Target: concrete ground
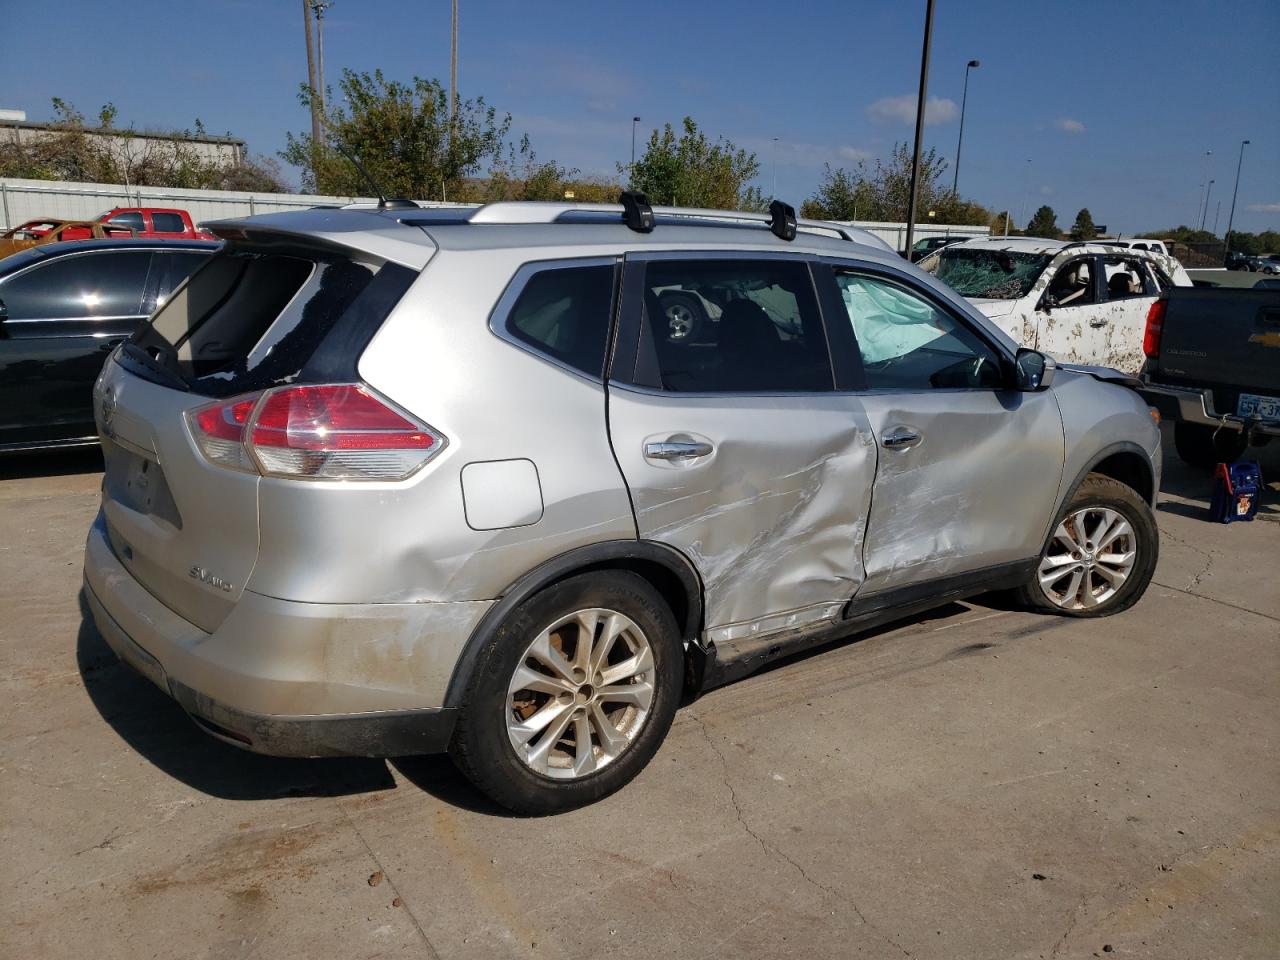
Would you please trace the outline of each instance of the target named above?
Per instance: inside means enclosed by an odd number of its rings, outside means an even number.
[[[1096,623],[1031,615],[990,602],[956,605],[776,668],[687,705],[653,764],[630,787],[599,805],[553,819],[512,819],[488,805],[442,760],[281,761],[248,755],[207,738],[169,700],[114,661],[78,604],[82,537],[96,510],[99,465],[91,455],[0,464],[0,890],[0,956],[18,958],[626,957],[1220,958],[1280,956],[1280,483],[1271,483],[1266,521],[1220,527],[1205,521],[1207,479],[1169,460],[1159,513],[1163,548],[1154,586],[1131,612]],[[1263,464],[1280,479],[1280,447]]]

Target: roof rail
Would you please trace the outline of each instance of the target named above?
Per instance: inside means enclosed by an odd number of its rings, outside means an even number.
[[[579,203],[552,201],[499,201],[482,206],[463,215],[462,219],[473,224],[529,224],[561,222],[575,215],[592,214],[615,214],[622,223],[627,212],[623,204]],[[669,219],[700,221],[770,228],[776,219],[772,213],[669,206],[652,206],[654,216]],[[826,221],[796,218],[795,222],[797,231],[830,235],[849,242],[866,242],[858,235],[865,231]]]

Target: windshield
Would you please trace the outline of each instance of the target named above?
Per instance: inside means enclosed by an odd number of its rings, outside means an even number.
[[[1051,260],[1053,255],[999,250],[952,247],[945,247],[919,266],[950,286],[965,298],[1018,299],[1027,294]]]

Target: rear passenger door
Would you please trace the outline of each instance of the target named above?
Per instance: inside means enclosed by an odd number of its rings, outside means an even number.
[[[1055,505],[1064,462],[1064,442],[1058,404],[1052,392],[1024,393],[1011,387],[1009,357],[963,314],[906,276],[869,266],[835,264],[829,276],[844,312],[842,325],[828,312],[832,352],[850,354],[861,367],[864,388],[859,395],[879,457],[863,554],[865,585],[856,602],[880,603],[887,595],[908,602],[916,589],[933,594],[950,582],[960,586],[1009,573],[1021,562],[1038,557]]]
[[[1124,372],[1138,374],[1145,359],[1141,349],[1147,313],[1159,294],[1159,288],[1146,258],[1108,254],[1100,258],[1105,301],[1100,312],[1100,323],[1094,327],[1092,349],[1096,364],[1115,368]]]
[[[6,317],[0,321],[0,443],[28,443],[93,436],[92,386],[110,350],[143,320],[142,303],[152,256],[149,250],[117,250],[74,254],[40,262],[0,282],[0,301],[4,302]]]
[[[640,537],[674,546],[696,566],[706,591],[705,624],[710,641],[728,643],[837,618],[862,581],[861,548],[876,460],[869,425],[856,395],[837,390],[809,263],[798,257],[700,254],[629,256],[625,262],[618,333],[610,375],[608,406],[611,443],[630,492]],[[700,306],[702,322],[696,337],[670,325],[665,308],[674,298]]]

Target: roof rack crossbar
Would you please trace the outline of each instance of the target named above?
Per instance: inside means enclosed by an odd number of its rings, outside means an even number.
[[[499,201],[476,208],[463,216],[471,224],[521,224],[554,223],[574,214],[617,214],[620,220],[626,215],[624,204],[580,203],[549,201]],[[702,208],[663,206],[650,206],[653,217],[760,225],[767,227],[775,220],[771,213],[748,211],[731,211]],[[857,242],[855,234],[841,224],[796,217],[795,223],[798,231],[831,235],[846,241]]]

